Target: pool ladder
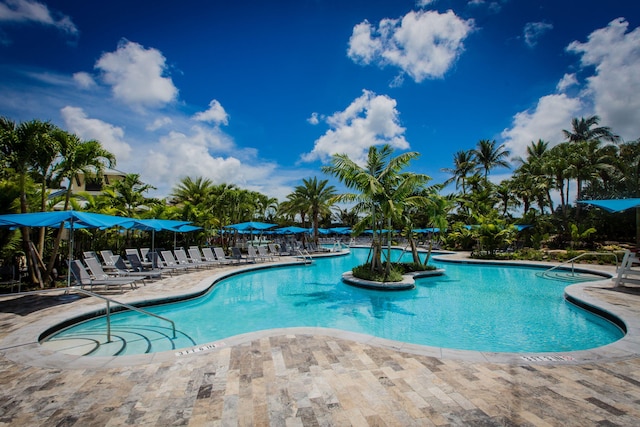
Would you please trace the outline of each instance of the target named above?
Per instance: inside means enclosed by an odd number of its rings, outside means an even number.
[[[613,252],[586,252],[579,255],[552,267],[540,273],[536,273],[537,276],[543,278],[560,280],[571,281],[576,281],[581,278],[575,270],[575,263],[577,260],[586,256],[613,256],[616,261],[616,271],[618,268],[619,264],[617,255]],[[564,266],[571,264],[570,272],[562,277],[559,276],[557,270]],[[556,275],[551,274],[556,271]],[[562,269],[566,271],[566,267]]]
[[[311,265],[313,261],[312,257],[306,249],[299,249],[297,250],[298,256],[302,261],[303,261],[305,265]]]

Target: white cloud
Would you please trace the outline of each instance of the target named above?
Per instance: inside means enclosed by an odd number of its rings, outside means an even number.
[[[146,126],[146,129],[150,131],[154,131],[166,126],[172,123],[173,122],[171,118],[169,117],[163,116],[165,117],[159,117],[155,119],[152,123]]]
[[[61,109],[61,115],[66,125],[67,130],[85,140],[90,140],[94,139],[100,142],[104,148],[114,154],[118,160],[128,160],[132,150],[130,145],[123,140],[124,136],[124,132],[122,128],[118,127],[97,119],[88,118],[86,114],[82,108],[67,106]]]
[[[85,72],[78,72],[73,74],[73,79],[80,87],[85,89],[94,87],[96,86],[96,82],[95,81],[91,75]]]
[[[423,8],[432,4],[436,2],[438,0],[416,0],[416,5],[417,7],[421,7]]]
[[[542,139],[554,145],[563,140],[562,129],[567,129],[570,125],[571,119],[580,111],[581,103],[579,99],[569,97],[564,94],[555,94],[541,97],[534,111],[525,111],[517,113],[514,117],[512,127],[503,131],[501,135],[505,142],[505,148],[509,150],[512,156],[526,157],[526,147],[533,141]]]
[[[640,91],[640,26],[627,33],[629,23],[621,17],[610,22],[607,27],[596,30],[588,36],[588,41],[584,43],[574,41],[566,48],[570,52],[581,54],[581,64],[587,68],[595,67],[595,72],[592,76],[587,78],[587,95],[592,97],[595,113],[600,116],[602,125],[611,127],[613,131],[626,139],[637,139],[640,135],[640,99],[637,95]]]
[[[23,0],[7,0],[0,3],[0,22],[31,22],[54,27],[67,33],[73,35],[77,34],[78,30],[69,17],[62,14],[50,11],[46,5],[37,1]]]
[[[194,120],[213,123],[216,125],[225,124],[223,125],[228,125],[228,115],[220,103],[220,102],[214,99],[209,104],[209,109],[203,112],[199,112],[193,116]]]
[[[525,25],[523,32],[524,39],[526,44],[530,47],[534,47],[538,43],[538,39],[545,33],[553,29],[553,25],[548,23],[542,22],[530,22]]]
[[[388,144],[397,149],[405,150],[410,147],[404,136],[405,128],[400,126],[396,106],[396,101],[388,96],[378,95],[370,91],[364,90],[362,96],[356,99],[343,111],[337,112],[325,119],[330,128],[323,136],[316,140],[312,151],[302,156],[302,161],[327,160],[334,154],[345,154],[358,163],[364,164],[369,147],[375,145]]]
[[[474,28],[473,20],[462,20],[452,10],[442,14],[435,11],[412,11],[400,19],[382,19],[377,29],[366,20],[354,27],[349,41],[348,56],[354,61],[364,65],[375,64],[381,67],[389,65],[398,67],[418,82],[428,79],[443,77],[463,51],[463,41]]]
[[[556,88],[558,92],[564,92],[567,88],[578,84],[577,78],[575,73],[565,73],[561,80],[557,84]]]
[[[94,66],[101,71],[103,80],[112,87],[112,91],[115,98],[134,107],[159,107],[177,99],[178,91],[170,77],[164,77],[167,67],[165,63],[165,58],[159,50],[151,48],[147,49],[137,43],[124,40],[119,43],[116,52],[104,53]]]
[[[313,125],[315,125],[319,124],[320,120],[319,115],[317,112],[313,112],[309,118],[308,117],[307,122]]]
[[[251,156],[243,161],[242,157],[252,152],[238,150],[238,155],[225,157],[219,153],[232,151],[233,144],[228,137],[217,128],[213,129],[194,126],[189,134],[173,131],[163,137],[144,154],[147,160],[144,164],[144,175],[149,182],[160,183],[165,183],[163,190],[167,193],[181,179],[188,176],[193,177],[201,176],[209,179],[216,183],[233,183],[245,188],[251,187],[263,190],[270,184],[271,177],[275,175],[276,165],[271,163],[261,163]]]

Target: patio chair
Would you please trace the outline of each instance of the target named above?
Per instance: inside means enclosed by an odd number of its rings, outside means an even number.
[[[244,256],[241,251],[240,248],[236,247],[232,247],[231,249],[232,253],[232,257],[239,263],[244,263],[255,262],[255,259],[251,259],[247,257]]]
[[[219,264],[215,258],[212,261],[205,258],[198,247],[190,247],[188,251],[189,256],[191,260],[197,264],[200,263],[205,267],[209,267],[214,266]]]
[[[203,249],[202,247],[202,252],[204,261],[211,264],[212,265],[217,265],[219,266],[225,264],[221,260],[217,259],[213,251],[210,247],[204,247]]]
[[[273,261],[274,259],[274,255],[268,252],[267,247],[263,246],[258,246],[257,249],[259,255],[264,259],[268,261]]]
[[[135,255],[142,264],[144,268],[152,268],[153,266],[152,262],[148,261],[147,262],[145,258],[142,258],[137,248],[128,248],[124,250],[126,255],[127,255],[127,259],[129,260],[129,255]]]
[[[227,258],[224,251],[221,247],[215,247],[214,250],[215,255],[218,260],[222,263],[227,264],[238,263],[239,261],[234,258]]]
[[[103,262],[105,266],[113,266],[113,263],[111,259],[114,255],[112,251],[110,250],[102,250],[100,251],[100,255],[102,258]]]
[[[103,269],[101,264],[94,258],[85,259],[85,263],[94,278],[98,280],[112,280],[122,278],[121,276],[112,276],[106,273]],[[132,282],[145,279],[144,277],[136,276],[131,276],[126,278]]]
[[[205,266],[201,261],[201,259],[195,260],[187,256],[187,254],[184,249],[178,248],[173,251],[174,256],[178,264],[191,266],[195,268],[204,268]]]
[[[70,268],[76,284],[82,289],[89,285],[89,290],[92,291],[94,286],[104,286],[108,289],[109,286],[117,286],[123,293],[122,285],[130,285],[132,289],[135,289],[135,279],[127,278],[93,279],[89,274],[80,260],[72,260],[70,263]]]
[[[136,253],[130,253],[126,255],[127,259],[133,271],[142,272],[149,272],[155,275],[159,272],[161,273],[167,270],[171,275],[172,269],[158,268],[150,268],[145,265],[146,264],[141,261],[139,257]],[[162,265],[157,259],[156,264],[157,266]]]
[[[164,266],[173,270],[186,270],[192,267],[192,266],[185,264],[179,264],[175,258],[172,252],[166,250],[161,252],[161,257],[164,263]]]
[[[266,258],[265,258],[258,254],[257,249],[253,246],[249,245],[247,248],[248,253],[246,259],[250,262],[255,262],[266,261]]]
[[[143,284],[145,278],[152,279],[160,279],[162,276],[162,270],[148,270],[138,271],[129,269],[120,255],[116,255],[112,257],[115,270],[119,276],[134,277],[139,277],[143,279]]]
[[[272,256],[272,257],[281,256],[280,250],[277,244],[273,243],[269,243],[271,244],[268,244],[268,248],[269,252]]]

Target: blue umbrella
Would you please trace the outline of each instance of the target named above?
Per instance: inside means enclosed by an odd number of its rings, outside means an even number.
[[[274,224],[258,222],[251,221],[249,222],[245,222],[226,226],[223,228],[229,228],[240,231],[253,230],[265,230],[277,226],[277,224]]]
[[[155,231],[171,231],[176,232],[191,231],[193,230],[184,230],[181,228],[187,226],[192,223],[189,221],[172,220],[162,219],[135,219],[130,228],[140,230],[152,232],[152,242],[151,246],[152,266],[154,268],[156,267],[155,244]],[[175,241],[174,246],[175,248]]]
[[[12,228],[21,227],[49,227],[58,228],[62,226],[70,229],[69,254],[68,258],[70,263],[73,257],[73,232],[74,228],[98,228],[103,229],[117,226],[121,226],[127,228],[131,226],[134,220],[132,218],[113,216],[88,212],[84,212],[71,210],[63,211],[38,212],[32,213],[0,215],[0,227]],[[67,277],[67,287],[70,288],[71,276],[71,270],[69,267]]]
[[[296,226],[286,226],[288,227],[284,227],[273,230],[276,234],[297,234],[304,233],[308,232],[308,229]]]

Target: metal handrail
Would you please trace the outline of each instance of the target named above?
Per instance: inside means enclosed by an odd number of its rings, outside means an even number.
[[[110,303],[112,302],[119,305],[131,310],[147,315],[151,316],[170,323],[172,327],[173,335],[172,339],[176,339],[176,331],[175,322],[169,319],[150,312],[134,306],[124,303],[84,289],[78,288],[72,288],[72,290],[86,295],[95,297],[106,301],[106,308],[107,330],[107,338],[108,342],[111,342],[111,327],[110,318],[111,310]]]
[[[571,263],[571,275],[574,276],[575,274],[575,261],[585,256],[591,255],[600,256],[614,256],[616,261],[616,271],[619,266],[618,256],[613,252],[586,252],[579,255],[550,268],[539,274],[542,278],[552,271],[561,267],[564,265]]]
[[[305,265],[310,264],[313,262],[313,259],[309,253],[306,249],[298,249],[297,251],[299,256],[300,256],[305,264]]]

